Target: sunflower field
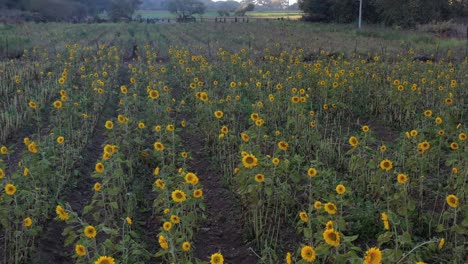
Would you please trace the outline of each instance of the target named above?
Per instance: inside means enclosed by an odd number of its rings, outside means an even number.
[[[442,39],[422,33],[372,30],[360,34],[347,26],[310,24],[288,21],[272,21],[247,24],[186,24],[149,25],[136,23],[87,25],[59,24],[27,24],[0,28],[5,41],[1,43],[0,81],[0,263],[87,263],[104,264],[127,263],[240,263],[465,263],[468,238],[467,174],[467,135],[468,61],[464,41]]]

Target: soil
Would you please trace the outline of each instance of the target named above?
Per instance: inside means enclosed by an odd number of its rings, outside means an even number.
[[[195,238],[195,256],[199,259],[204,260],[208,260],[212,254],[219,252],[223,255],[226,263],[241,264],[251,264],[256,263],[258,259],[250,248],[244,243],[244,230],[240,205],[238,200],[234,193],[228,189],[222,186],[221,174],[214,169],[215,165],[210,163],[210,158],[205,150],[199,137],[192,136],[184,138],[186,142],[190,142],[188,146],[190,147],[193,159],[191,163],[191,167],[197,174],[203,186],[204,196],[204,201],[207,206],[206,213],[206,220],[201,227]]]

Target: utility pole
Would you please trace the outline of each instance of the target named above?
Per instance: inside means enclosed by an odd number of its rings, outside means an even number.
[[[364,0],[358,0],[360,1],[359,6],[359,12],[358,25],[358,29],[361,30],[362,13],[362,1]]]

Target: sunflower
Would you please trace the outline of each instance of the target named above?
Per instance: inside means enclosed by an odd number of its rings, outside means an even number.
[[[280,159],[278,158],[274,158],[273,157],[272,162],[275,166],[279,164],[280,163]]]
[[[445,130],[439,130],[438,133],[438,135],[442,136],[445,135]]]
[[[291,102],[294,104],[296,104],[300,102],[300,97],[296,96],[292,96],[294,97],[291,97]]]
[[[336,247],[340,244],[340,236],[339,232],[338,232],[333,229],[327,229],[323,232],[323,236],[326,243],[331,246]]]
[[[309,218],[307,212],[302,211],[302,212],[299,213],[299,215],[300,219],[304,222],[308,222],[309,220]]]
[[[157,141],[159,142],[155,142],[153,146],[154,146],[154,149],[159,152],[160,152],[164,150],[164,146],[161,142]]]
[[[430,146],[431,146],[429,142],[425,141],[423,142],[422,142],[418,144],[418,148],[424,151],[428,150],[429,148],[430,150]]]
[[[414,137],[418,135],[418,131],[416,130],[411,130],[410,133],[411,136]]]
[[[287,142],[283,141],[280,141],[278,144],[278,148],[281,150],[285,151],[287,150],[289,146]]]
[[[106,120],[105,127],[105,128],[109,130],[113,129],[114,125],[112,121],[108,120],[107,122]]]
[[[445,243],[445,239],[443,238],[439,241],[438,246],[438,248],[439,250],[443,248]]]
[[[389,171],[390,170],[393,168],[393,164],[390,160],[386,159],[380,162],[380,168],[383,170]]]
[[[3,155],[6,155],[8,152],[8,148],[6,146],[2,146],[0,149],[0,153]]]
[[[185,176],[185,182],[190,184],[194,185],[198,184],[199,180],[197,176],[193,173],[192,172],[188,172]]]
[[[84,231],[84,235],[88,238],[90,238],[90,239],[95,237],[97,233],[95,228],[94,227],[89,225],[90,226],[85,227]]]
[[[145,126],[144,122],[139,122],[138,124],[138,128],[142,129],[146,127]]]
[[[184,152],[181,153],[181,157],[185,159],[188,157],[188,153],[184,151]]]
[[[159,179],[158,179],[155,181],[155,185],[160,189],[164,189],[165,187],[165,182],[163,180]]]
[[[63,136],[59,136],[59,138],[58,136],[56,140],[58,144],[62,144],[64,141],[64,137]]]
[[[243,133],[241,133],[241,137],[244,142],[249,142],[250,138],[248,135],[249,134]]]
[[[355,136],[351,136],[349,139],[349,144],[353,147],[355,147],[359,145],[359,141],[358,140]]]
[[[258,161],[256,157],[252,154],[248,154],[244,156],[243,155],[242,162],[245,168],[249,168],[247,169],[253,168],[258,165]]]
[[[263,125],[265,121],[262,119],[258,119],[255,121],[255,125],[259,127]]]
[[[260,119],[260,117],[258,113],[252,113],[250,116],[250,117],[252,121],[256,121],[256,120]]]
[[[32,101],[31,100],[28,104],[29,107],[33,109],[36,109],[38,106],[36,102]]]
[[[441,125],[443,121],[441,117],[437,117],[435,120],[436,124],[440,125],[440,123]]]
[[[99,162],[99,163],[96,164],[95,167],[96,172],[101,173],[103,173],[105,168],[103,164]]]
[[[69,219],[69,214],[59,205],[57,205],[56,210],[57,215],[58,215],[61,220],[66,221]]]
[[[451,194],[447,196],[446,201],[449,206],[453,208],[457,208],[459,205],[459,201],[458,197],[452,194]]]
[[[190,251],[191,247],[191,246],[190,242],[186,241],[182,244],[182,247],[183,251],[187,252]]]
[[[11,184],[7,184],[5,187],[5,190],[6,194],[11,196],[15,194],[17,189],[15,185]]]
[[[159,92],[156,90],[150,90],[148,93],[148,97],[153,100],[158,99],[159,97]]]
[[[325,228],[325,229],[329,230],[327,229],[334,229],[334,225],[333,220],[332,222],[331,220],[327,222]]]
[[[405,174],[398,174],[397,179],[397,180],[399,184],[403,184],[407,182],[408,180],[408,176]]]
[[[453,102],[454,101],[450,98],[446,98],[444,101],[446,105],[451,105]]]
[[[99,182],[96,182],[93,187],[94,191],[99,192],[100,191],[102,186],[101,185]]]
[[[169,123],[166,127],[166,131],[167,131],[171,132],[175,130],[174,125],[170,124]]]
[[[222,254],[220,253],[214,253],[216,254],[212,254],[210,260],[210,264],[223,264],[224,262],[224,258]]]
[[[426,117],[431,117],[433,113],[432,112],[431,110],[426,110],[425,109],[424,114]]]
[[[222,126],[221,131],[221,133],[226,134],[229,132],[229,128],[226,126]]]
[[[221,111],[219,110],[214,112],[214,116],[219,119],[223,117],[224,115],[225,114]]]
[[[163,228],[166,232],[167,231],[171,230],[172,226],[172,223],[168,221],[166,221],[165,223],[164,221]]]
[[[133,223],[133,222],[132,218],[127,216],[125,220],[126,220],[126,222],[128,225],[132,225]]]
[[[286,260],[286,264],[292,264],[292,254],[289,252],[287,252],[285,260]]]
[[[36,143],[35,142],[31,142],[28,146],[28,151],[30,151],[30,152],[35,154],[38,153],[38,148]]]
[[[380,249],[373,247],[374,248],[370,248],[366,253],[366,255],[364,258],[364,264],[380,264],[382,259],[382,254],[380,250]]]
[[[379,150],[381,151],[379,152],[383,152],[382,153],[386,151],[387,149],[388,148],[384,145],[382,145],[383,146],[380,146]]]
[[[29,217],[28,217],[24,219],[23,222],[23,226],[25,227],[29,227],[31,226],[33,222],[31,218]]]
[[[259,183],[260,183],[264,182],[265,178],[266,177],[262,174],[258,174],[256,175],[255,176],[255,181]]]
[[[453,150],[457,150],[459,147],[458,143],[454,142],[453,141],[450,145],[450,148]]]
[[[329,202],[325,204],[325,211],[330,214],[336,214],[337,210],[337,208],[335,204],[331,202]]]
[[[345,193],[346,191],[346,189],[344,185],[340,184],[336,186],[336,192],[341,195]]]
[[[307,173],[309,177],[315,177],[318,173],[316,169],[312,167],[308,169]]]
[[[87,251],[85,246],[80,244],[77,244],[75,247],[75,251],[77,255],[81,257],[86,255]]]
[[[171,196],[172,196],[173,201],[177,203],[180,203],[186,200],[186,194],[182,191],[178,190],[174,190],[176,191],[173,191]]]
[[[181,223],[180,222],[180,218],[179,217],[175,215],[171,215],[170,219],[172,223],[177,224]]]
[[[55,101],[53,104],[53,105],[56,109],[60,109],[62,106],[62,102],[60,101]]]
[[[460,133],[458,136],[459,140],[464,141],[467,139],[467,134],[465,133]]]
[[[313,247],[309,246],[303,246],[301,250],[301,256],[306,262],[311,263],[316,259],[316,253]]]
[[[114,258],[107,256],[100,256],[102,257],[98,257],[100,258],[96,260],[94,264],[115,264],[115,262]]]
[[[125,85],[122,85],[120,88],[122,94],[127,94],[128,93],[128,89],[127,88]]]
[[[381,220],[383,221],[384,227],[385,230],[389,230],[390,228],[389,224],[388,215],[384,212],[382,212],[381,215]]]
[[[318,201],[315,201],[314,204],[314,208],[318,210],[320,210],[322,207],[322,202]]]
[[[370,131],[370,130],[369,126],[365,125],[366,126],[362,126],[361,128],[364,133],[366,133]]]

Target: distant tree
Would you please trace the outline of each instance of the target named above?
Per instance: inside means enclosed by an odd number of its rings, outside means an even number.
[[[167,3],[168,10],[172,13],[178,15],[180,21],[187,21],[192,19],[194,14],[200,14],[200,15],[204,13],[206,8],[204,4],[202,2],[195,0],[169,0]]]
[[[215,2],[217,11],[218,10],[222,10],[230,12],[235,12],[241,5],[239,2],[235,1],[217,1],[219,2]]]
[[[135,12],[137,8],[142,2],[141,0],[111,0],[110,5],[108,12],[110,17],[113,21],[126,20],[131,20],[134,12]]]
[[[241,6],[236,10],[235,14],[239,16],[245,16],[245,13],[249,11],[253,11],[255,7],[256,6],[252,3],[247,3],[249,4],[245,4]]]

